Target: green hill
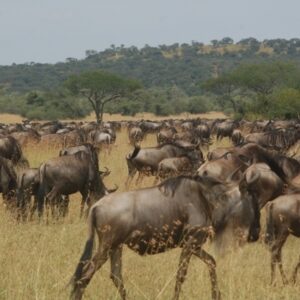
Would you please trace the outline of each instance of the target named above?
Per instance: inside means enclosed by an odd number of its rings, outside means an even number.
[[[52,90],[58,88],[64,80],[72,74],[77,74],[83,71],[101,69],[140,80],[146,88],[157,87],[170,87],[176,85],[188,95],[196,95],[201,93],[201,83],[208,79],[219,75],[232,69],[242,63],[249,63],[278,60],[300,62],[300,39],[293,39],[287,40],[283,39],[265,40],[260,42],[253,38],[244,39],[236,43],[230,38],[225,38],[219,41],[214,40],[208,45],[193,41],[189,44],[160,45],[158,48],[147,45],[140,49],[134,46],[130,47],[117,47],[113,45],[108,49],[100,52],[93,50],[87,50],[85,59],[80,60],[73,58],[67,58],[65,62],[61,62],[54,64],[44,64],[32,62],[24,64],[14,64],[10,66],[0,66],[0,85],[7,91],[19,92],[23,93],[34,90]]]

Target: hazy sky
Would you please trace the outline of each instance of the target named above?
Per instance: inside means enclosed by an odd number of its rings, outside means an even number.
[[[226,36],[232,37],[235,41],[252,36],[258,39],[287,38],[300,37],[300,0],[134,0],[0,0],[0,65],[9,65],[13,63],[36,62],[45,62],[54,63],[60,61],[64,61],[66,57],[84,58],[86,49],[93,49],[99,51],[106,49],[112,44],[129,46],[133,45],[141,47],[147,44],[154,46],[161,44],[181,43],[185,42],[189,43],[193,40],[207,43],[213,39],[220,39]]]

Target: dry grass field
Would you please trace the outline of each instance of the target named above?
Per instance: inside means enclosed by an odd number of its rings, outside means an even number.
[[[82,251],[86,238],[87,228],[85,220],[79,218],[79,207],[80,199],[79,195],[72,195],[70,203],[70,213],[64,220],[52,221],[47,225],[44,220],[40,223],[36,220],[23,224],[18,224],[1,203],[0,210],[0,300],[14,300],[35,299],[39,300],[67,299],[70,291],[66,286],[74,271]],[[214,245],[207,244],[205,248],[216,257],[219,284],[222,294],[222,299],[300,299],[300,277],[297,285],[283,286],[278,275],[275,287],[270,285],[270,254],[261,241],[239,249],[230,247],[224,255],[217,255]],[[172,250],[163,254],[141,257],[125,248],[124,254],[123,267],[124,280],[128,295],[128,299],[172,299],[180,250]],[[117,134],[116,144],[108,157],[104,152],[100,154],[101,170],[106,165],[111,171],[110,176],[104,180],[107,187],[112,187],[116,183],[120,187],[118,192],[123,191],[127,172],[125,156],[133,148],[128,144],[127,131],[123,130]],[[193,257],[181,295],[181,299],[210,299],[210,283],[207,267],[197,258]],[[118,293],[109,277],[110,266],[107,262],[102,269],[96,274],[86,290],[85,299],[119,299]],[[300,241],[290,237],[283,251],[284,268],[289,276],[299,256],[299,249]],[[38,147],[27,147],[24,152],[33,167],[37,166],[42,162],[51,157],[57,156],[58,149]],[[142,146],[155,145],[155,136],[150,134]],[[143,186],[150,186],[155,178],[150,178],[143,181]],[[229,143],[225,140],[220,146]]]
[[[215,118],[226,118],[225,114],[221,112],[210,112],[202,114],[194,114],[184,113],[177,115],[171,115],[166,117],[164,116],[156,116],[151,113],[137,113],[134,117],[130,116],[124,116],[120,114],[112,114],[104,113],[104,121],[118,121],[125,120],[123,121],[134,120],[142,120],[140,119],[149,120],[160,120],[172,118],[181,119],[198,118],[196,117],[202,118],[206,118],[210,119]],[[0,114],[0,123],[6,123],[4,124],[15,123],[21,123],[24,118],[18,115],[10,114]],[[84,118],[75,121],[95,121],[95,116],[92,112],[90,115]],[[71,120],[63,120],[66,121],[73,121]]]

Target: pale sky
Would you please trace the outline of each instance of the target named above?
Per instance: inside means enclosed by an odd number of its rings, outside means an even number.
[[[146,44],[157,46],[161,44],[189,43],[193,40],[205,43],[228,36],[237,41],[243,38],[253,37],[259,40],[278,38],[300,38],[300,0],[134,0],[0,0],[0,65],[6,65],[29,62],[52,63],[65,61],[68,56],[80,59],[85,57],[85,50],[92,49],[99,51],[109,48],[111,44],[142,47]]]

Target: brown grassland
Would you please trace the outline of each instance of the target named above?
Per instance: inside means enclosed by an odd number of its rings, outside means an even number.
[[[47,299],[67,299],[70,291],[66,286],[74,271],[82,251],[86,239],[87,227],[85,220],[79,218],[79,209],[80,197],[76,194],[71,197],[69,214],[64,220],[52,221],[47,225],[44,220],[40,223],[36,220],[23,224],[18,224],[1,203],[0,210],[0,300]],[[300,278],[297,285],[283,285],[278,275],[275,287],[270,285],[270,253],[260,240],[253,244],[249,244],[241,248],[229,248],[224,255],[218,255],[214,246],[207,243],[206,249],[216,257],[218,279],[223,299],[299,299],[300,285]],[[125,247],[123,257],[123,272],[125,285],[127,289],[128,299],[171,299],[173,295],[174,285],[180,250],[171,250],[163,254],[141,257]],[[116,144],[109,156],[101,152],[100,157],[101,170],[105,165],[111,170],[111,174],[105,180],[105,184],[111,188],[116,183],[119,187],[119,192],[124,191],[124,184],[127,174],[125,155],[132,150],[127,138],[127,131],[123,129],[117,136]],[[181,295],[181,299],[211,299],[210,282],[207,268],[198,258],[193,258],[191,262]],[[86,290],[85,299],[119,299],[118,293],[109,277],[110,266],[107,262],[102,269],[95,275]],[[41,162],[58,155],[58,149],[39,147],[27,147],[24,152],[32,167],[37,167]],[[283,250],[284,268],[289,276],[299,256],[299,242],[290,236]],[[142,145],[144,146],[155,145],[155,135],[149,135]],[[153,182],[153,177],[143,181],[143,186],[150,186]],[[228,140],[224,141],[212,147],[228,145]],[[10,117],[11,122],[18,122],[19,120]],[[131,188],[135,188],[134,183]]]

